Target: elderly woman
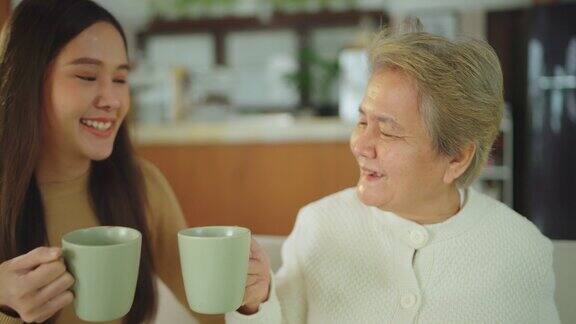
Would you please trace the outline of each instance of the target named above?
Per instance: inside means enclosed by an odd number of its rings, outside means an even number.
[[[360,110],[360,118],[349,142],[361,172],[357,187],[339,192],[306,206],[300,211],[294,229],[282,249],[283,265],[271,283],[266,270],[267,261],[257,244],[253,248],[244,306],[227,315],[227,321],[238,323],[559,323],[554,299],[554,278],[552,266],[552,244],[533,224],[503,204],[469,188],[486,164],[493,143],[498,134],[503,112],[502,74],[494,51],[484,42],[468,40],[453,42],[441,37],[421,32],[388,33],[383,31],[375,39],[369,51],[372,73]]]

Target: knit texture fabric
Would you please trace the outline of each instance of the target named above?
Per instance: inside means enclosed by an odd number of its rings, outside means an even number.
[[[274,289],[256,314],[248,316],[235,312],[226,315],[227,323],[441,323],[560,323],[554,300],[553,245],[532,223],[503,204],[471,189],[466,190],[464,205],[458,213],[443,223],[423,226],[395,215],[361,203],[352,187],[306,206],[300,211],[293,231],[282,248],[283,265],[273,280]]]

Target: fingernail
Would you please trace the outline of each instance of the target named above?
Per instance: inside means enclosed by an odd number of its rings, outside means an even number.
[[[60,248],[54,247],[56,248],[51,248],[50,250],[50,254],[53,256],[57,256],[60,252]]]

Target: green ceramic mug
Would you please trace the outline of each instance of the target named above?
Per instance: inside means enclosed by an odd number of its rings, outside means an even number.
[[[210,226],[185,229],[178,233],[178,238],[180,257],[184,282],[187,298],[190,308],[196,312],[206,314],[221,314],[236,310],[242,304],[246,282],[250,250],[251,232],[246,228],[231,226]]]
[[[75,277],[75,283],[73,289],[75,297],[74,302],[75,312],[80,319],[94,322],[115,320],[122,317],[128,313],[132,305],[137,283],[139,268],[141,248],[141,233],[133,228],[110,226],[99,226],[73,231],[63,236],[62,241],[63,254],[68,270]]]

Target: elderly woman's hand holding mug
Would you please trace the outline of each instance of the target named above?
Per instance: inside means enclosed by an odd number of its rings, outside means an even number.
[[[250,250],[250,256],[248,272],[244,297],[243,306],[238,309],[239,312],[247,315],[256,313],[258,311],[260,304],[268,300],[271,280],[270,271],[270,263],[268,257],[260,245],[252,238]]]

